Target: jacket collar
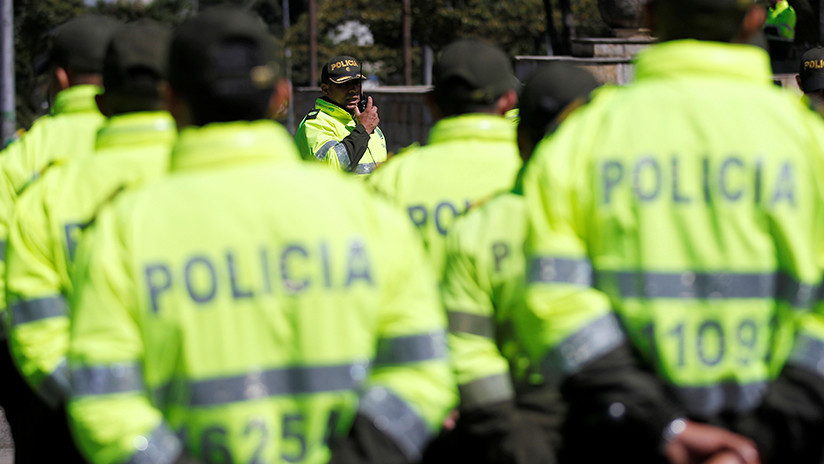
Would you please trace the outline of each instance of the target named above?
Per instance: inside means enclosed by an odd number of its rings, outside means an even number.
[[[343,108],[323,98],[318,98],[316,101],[316,108],[321,109],[325,113],[333,117],[337,120],[345,124],[352,122],[354,122],[353,116]]]
[[[107,120],[97,134],[95,148],[97,150],[120,146],[129,147],[145,145],[171,145],[176,135],[176,129],[175,122],[167,112],[163,111],[155,112],[137,112],[113,116]]]
[[[467,139],[493,141],[506,141],[516,143],[516,126],[512,121],[502,116],[482,113],[472,113],[442,119],[435,124],[429,133],[428,144],[434,144],[459,139]]]
[[[101,90],[99,87],[90,85],[78,85],[63,90],[58,93],[51,108],[51,114],[54,115],[69,113],[84,112],[99,112],[95,99],[95,97]]]
[[[182,130],[172,152],[171,163],[171,171],[207,168],[208,169],[228,165],[277,161],[299,162],[300,158],[291,135],[278,123],[268,120],[259,120],[254,122],[240,121],[225,123],[214,123],[199,127],[192,126]]]
[[[757,46],[693,40],[677,40],[654,45],[640,52],[635,59],[637,81],[661,77],[677,79],[681,78],[710,76],[715,77],[727,77],[734,80],[768,84],[772,83],[772,74],[768,54]]]

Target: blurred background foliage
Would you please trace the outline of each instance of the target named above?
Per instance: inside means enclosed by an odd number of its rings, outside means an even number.
[[[143,17],[150,17],[174,26],[197,10],[221,3],[239,4],[259,14],[282,45],[291,49],[292,80],[296,86],[317,85],[309,82],[309,37],[308,0],[289,0],[289,28],[284,27],[283,0],[14,0],[16,82],[19,126],[28,127],[34,119],[48,110],[44,89],[50,33],[56,25],[85,12],[109,14],[125,21]],[[423,84],[423,49],[428,46],[436,53],[451,40],[461,37],[477,37],[496,43],[511,55],[546,55],[548,51],[543,0],[412,0],[412,80],[414,84]],[[353,55],[365,62],[365,71],[384,85],[403,84],[402,19],[402,0],[369,1],[365,0],[316,0],[318,60],[319,67],[330,57],[339,54]],[[610,31],[597,13],[597,0],[572,1],[577,36],[610,36]],[[559,0],[552,0],[556,28],[560,30]]]
[[[126,21],[142,17],[149,17],[174,26],[196,11],[221,3],[238,4],[259,14],[283,47],[291,50],[291,77],[295,86],[318,85],[310,81],[309,62],[309,0],[288,0],[289,18],[285,22],[283,0],[14,0],[16,83],[19,127],[28,127],[34,119],[48,109],[44,88],[50,32],[57,25],[77,15],[87,12],[108,14]],[[412,84],[424,84],[424,50],[428,47],[436,54],[448,42],[459,37],[477,37],[496,43],[511,55],[547,55],[550,50],[546,27],[545,2],[552,8],[554,28],[560,33],[562,28],[560,11],[564,3],[571,6],[575,37],[612,37],[613,33],[600,17],[596,0],[411,0],[412,54]],[[317,59],[319,68],[330,57],[340,54],[354,55],[364,62],[365,72],[384,85],[401,85],[404,79],[402,32],[402,0],[315,0],[317,15]],[[796,44],[812,45],[818,42],[819,19],[819,0],[789,0],[799,15]]]

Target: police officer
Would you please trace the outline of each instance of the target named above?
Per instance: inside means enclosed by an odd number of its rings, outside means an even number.
[[[160,176],[168,167],[168,153],[176,134],[174,119],[163,109],[162,80],[169,30],[154,21],[146,19],[120,27],[110,42],[104,61],[103,80],[105,91],[97,96],[100,111],[109,117],[97,134],[94,153],[78,157],[64,167],[51,169],[19,197],[10,226],[6,260],[6,287],[9,298],[9,342],[15,361],[31,387],[52,407],[63,406],[69,389],[66,361],[69,316],[66,300],[71,288],[68,270],[71,266],[71,256],[82,229],[91,222],[101,206],[123,190]]]
[[[824,47],[819,46],[810,49],[802,54],[799,66],[799,73],[796,77],[796,81],[799,87],[808,98],[813,107],[819,107],[824,101]]]
[[[530,383],[539,382],[529,368],[528,361],[512,332],[512,310],[522,302],[525,261],[523,250],[527,225],[524,201],[517,187],[514,192],[504,192],[475,207],[457,220],[447,237],[445,269],[442,288],[444,302],[448,312],[450,345],[453,365],[461,394],[460,417],[456,431],[456,459],[472,450],[479,453],[476,462],[492,455],[492,462],[527,463],[546,463],[554,461],[554,450],[560,447],[559,432],[563,411],[559,397],[535,399]],[[522,158],[526,162],[538,141],[583,103],[598,83],[587,71],[557,61],[539,68],[526,81],[519,99],[521,103],[518,136]],[[541,407],[544,414],[532,413],[533,407]],[[542,436],[542,429],[551,436]]]
[[[793,42],[795,35],[795,29],[797,20],[796,13],[794,9],[787,0],[768,0],[769,5],[764,28],[768,39],[787,42]]]
[[[495,46],[476,40],[463,39],[449,44],[441,53],[433,70],[434,88],[428,98],[436,123],[430,131],[427,145],[406,149],[369,178],[370,185],[408,213],[410,218],[422,234],[437,272],[442,273],[445,237],[456,216],[465,212],[471,203],[511,186],[521,164],[517,152],[515,125],[503,115],[517,104],[516,81],[508,57]]]
[[[73,396],[68,407],[77,438],[90,462],[172,462],[183,453],[206,462],[406,463],[415,461],[457,399],[447,360],[444,313],[438,301],[436,279],[427,266],[419,238],[403,216],[375,198],[363,185],[301,161],[289,132],[266,116],[288,98],[289,83],[280,79],[274,40],[258,18],[234,7],[213,7],[183,22],[173,34],[168,62],[170,108],[181,130],[171,156],[171,175],[135,191],[121,194],[84,235],[77,251],[69,358]]]
[[[0,155],[0,257],[4,256],[9,223],[18,194],[29,185],[49,166],[90,151],[94,145],[94,136],[105,118],[97,109],[94,98],[100,89],[102,61],[107,44],[118,23],[111,18],[94,15],[84,15],[68,21],[57,28],[54,34],[50,59],[50,93],[53,97],[50,114],[40,117],[21,139],[7,146]],[[19,463],[36,462],[72,462],[75,456],[63,415],[46,407],[30,390],[18,373],[5,346],[6,314],[4,279],[0,279],[0,336],[4,346],[0,353],[0,372],[3,380],[0,384],[0,400],[10,424],[15,446],[15,461]],[[43,446],[43,436],[51,436],[49,446]],[[5,262],[0,258],[0,273],[4,273]]]
[[[383,133],[378,126],[380,121],[377,107],[370,96],[363,102],[362,82],[367,79],[362,73],[361,63],[355,58],[350,56],[338,56],[329,60],[322,69],[320,86],[324,96],[316,100],[315,108],[306,115],[296,131],[295,138],[301,156],[306,160],[319,160],[338,170],[360,174],[369,174],[386,161],[387,157],[386,141]]]
[[[687,462],[691,459],[730,459],[737,462],[821,462],[821,435],[824,431],[824,373],[821,369],[823,338],[820,294],[813,289],[821,281],[822,177],[824,126],[819,117],[772,84],[768,54],[748,42],[760,32],[766,11],[752,3],[735,0],[655,0],[648,6],[654,34],[663,41],[636,56],[636,82],[598,95],[564,124],[548,142],[540,145],[526,170],[523,184],[529,220],[527,310],[513,318],[533,362],[540,363],[547,382],[555,383],[571,406],[565,445],[572,461],[618,460]]]

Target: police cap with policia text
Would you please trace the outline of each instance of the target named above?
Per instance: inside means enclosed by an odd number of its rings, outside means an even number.
[[[107,92],[115,92],[133,95],[155,95],[158,91],[158,83],[165,76],[166,60],[171,32],[169,28],[151,19],[145,18],[121,26],[114,35],[109,44],[103,64],[103,85]]]
[[[814,92],[819,90],[824,89],[824,47],[819,46],[806,51],[801,58],[799,70],[799,74],[802,91],[806,93]]]
[[[361,81],[367,79],[362,73],[362,68],[360,63],[357,59],[350,56],[336,56],[328,61],[322,69],[321,82],[325,83],[342,84],[357,79]]]
[[[252,95],[262,92],[271,92],[279,76],[278,51],[274,40],[260,18],[236,7],[224,5],[210,8],[187,20],[177,27],[170,46],[168,64],[168,81],[173,88],[191,97],[196,97],[200,94],[225,97]]]
[[[479,103],[490,103],[508,91],[517,89],[520,85],[513,72],[509,58],[499,48],[487,43],[472,39],[461,39],[446,46],[440,55],[433,69],[433,79],[436,93],[440,87],[450,86],[450,81],[458,80],[470,88],[470,100]]]
[[[79,16],[68,21],[57,27],[52,34],[52,47],[50,58],[51,64],[82,74],[99,74],[102,70],[104,56],[110,40],[120,24],[116,19],[100,15],[88,14]]]

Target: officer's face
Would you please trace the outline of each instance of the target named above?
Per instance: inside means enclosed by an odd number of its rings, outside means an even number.
[[[360,98],[361,88],[361,82],[356,79],[342,84],[322,84],[321,87],[324,94],[329,100],[346,109],[349,113],[354,113]]]

